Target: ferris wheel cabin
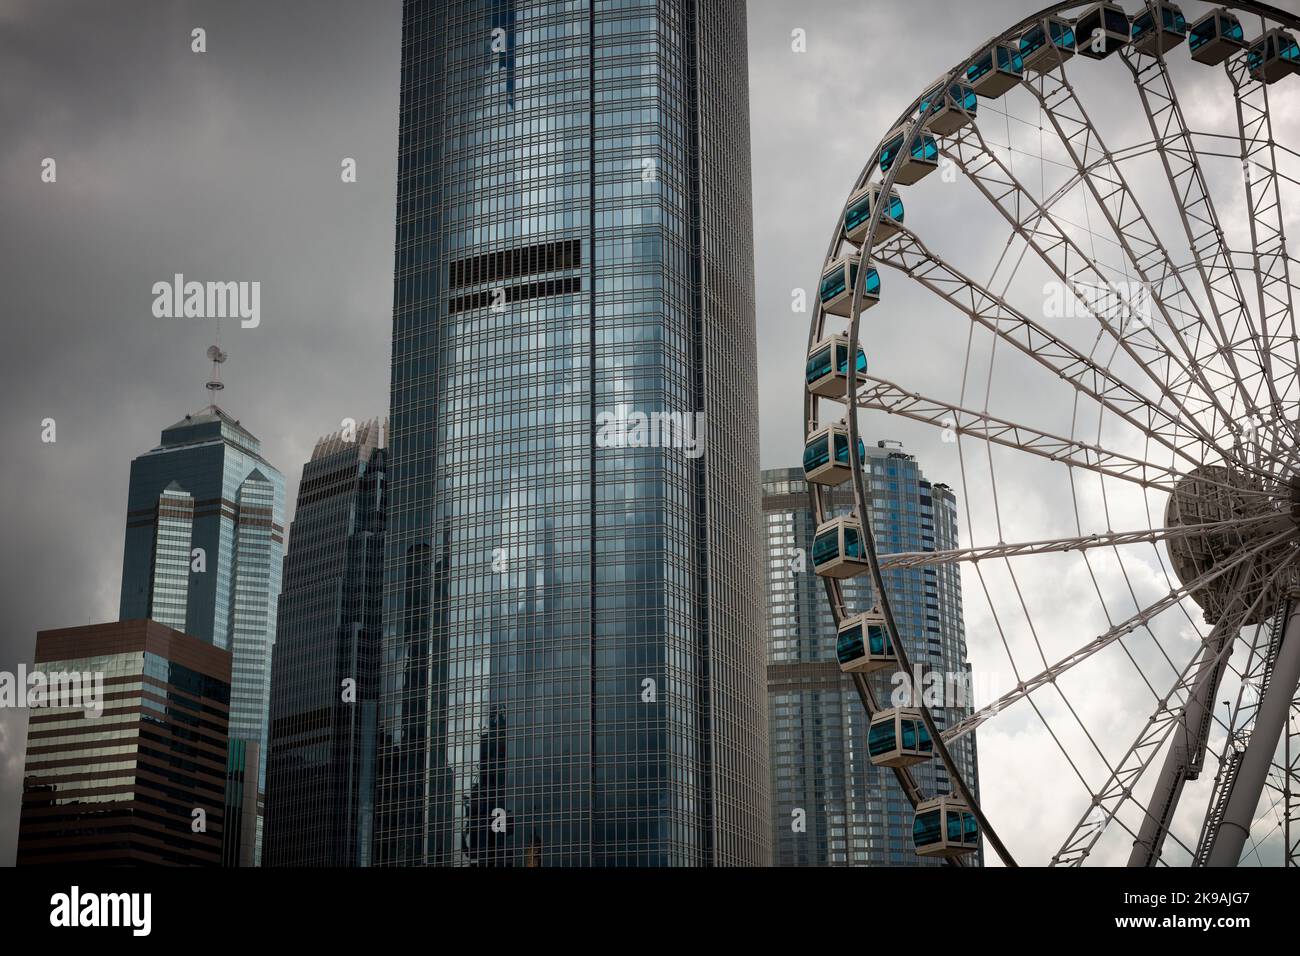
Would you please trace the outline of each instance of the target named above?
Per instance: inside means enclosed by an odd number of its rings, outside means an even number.
[[[821,305],[825,312],[843,317],[851,317],[852,300],[861,260],[856,256],[844,256],[834,261],[831,266],[823,275],[819,289]],[[880,297],[880,279],[876,269],[868,267],[864,282],[862,310],[867,310],[876,304]]]
[[[919,130],[912,137],[910,149],[904,150],[905,127],[895,128],[891,134],[881,152],[879,162],[882,174],[887,173],[894,164],[902,156],[901,164],[895,178],[896,183],[904,185],[913,185],[938,167],[938,149],[933,137]]]
[[[868,733],[867,747],[870,761],[873,765],[891,767],[906,767],[927,761],[933,756],[934,746],[919,709],[897,708],[881,710],[872,717]]]
[[[842,399],[846,396],[850,345],[848,336],[841,333],[835,333],[816,343],[809,353],[806,368],[806,384],[811,393],[822,397]],[[856,351],[856,366],[859,377],[867,371],[868,365],[864,350],[859,345]]]
[[[1024,66],[1019,48],[1010,44],[998,43],[988,49],[970,65],[967,71],[967,80],[978,95],[985,98],[999,98],[1022,81]]]
[[[1048,16],[1044,18],[1024,33],[1018,43],[1024,69],[1045,72],[1071,58],[1075,51],[1075,34],[1073,24],[1066,19]]]
[[[1163,54],[1185,41],[1187,33],[1187,24],[1181,9],[1173,3],[1158,0],[1132,18],[1130,43],[1140,52],[1149,55]]]
[[[1240,20],[1226,9],[1217,9],[1198,20],[1189,29],[1189,49],[1192,60],[1209,65],[1219,65],[1232,54],[1248,46]]]
[[[1268,31],[1251,44],[1247,56],[1247,66],[1252,78],[1270,84],[1286,76],[1300,72],[1300,47],[1293,36],[1281,29],[1273,29]]]
[[[837,657],[842,673],[869,673],[895,668],[899,663],[886,629],[883,614],[877,609],[851,617],[840,623],[837,634]]]
[[[1122,49],[1129,41],[1131,34],[1131,24],[1123,8],[1116,4],[1103,2],[1090,7],[1075,21],[1076,52],[1083,56],[1099,60],[1108,57]]]
[[[965,803],[950,795],[942,795],[917,805],[913,822],[913,840],[916,852],[921,856],[955,857],[978,850],[980,841],[978,822]]]
[[[881,184],[873,183],[851,196],[844,212],[844,236],[848,241],[860,246],[866,239],[872,213],[880,198]],[[896,190],[890,190],[889,200],[882,212],[873,242],[873,247],[889,239],[898,232],[904,218],[903,203]]]
[[[973,88],[964,83],[954,82],[949,85],[945,95],[942,83],[936,85],[922,97],[919,109],[923,124],[928,131],[941,136],[949,136],[971,123],[977,112],[977,96]]]
[[[806,443],[803,458],[803,466],[806,480],[812,483],[830,486],[838,486],[852,477],[850,458],[850,437],[848,427],[843,421],[821,429],[813,433]],[[865,457],[865,445],[859,438],[858,445],[859,461]]]
[[[812,552],[812,560],[815,573],[820,576],[844,579],[864,574],[870,570],[862,527],[858,517],[851,515],[832,519],[819,526],[814,537]]]

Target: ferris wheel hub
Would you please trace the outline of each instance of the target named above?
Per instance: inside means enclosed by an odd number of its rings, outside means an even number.
[[[1204,532],[1182,534],[1166,539],[1171,565],[1185,586],[1298,525],[1297,487],[1289,484],[1269,489],[1260,479],[1229,466],[1205,465],[1180,478],[1166,505],[1165,522],[1166,529],[1185,529],[1205,525]],[[1243,562],[1236,571],[1224,574],[1191,592],[1191,597],[1203,608],[1207,622],[1216,624],[1234,604],[1253,609],[1241,624],[1259,624],[1269,619],[1285,599],[1285,591],[1269,572],[1291,555],[1291,542],[1283,540],[1259,553],[1254,563]]]

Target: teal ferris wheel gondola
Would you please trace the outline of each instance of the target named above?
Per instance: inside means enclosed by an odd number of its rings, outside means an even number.
[[[1191,59],[1206,65],[1218,65],[1232,55],[1248,46],[1240,20],[1233,14],[1221,8],[1206,15],[1192,24],[1188,32]]]
[[[877,183],[873,183],[850,196],[844,215],[844,235],[848,241],[859,246],[865,241],[870,224],[873,210],[880,200],[881,186]],[[873,241],[873,247],[882,243],[897,234],[903,223],[904,215],[903,203],[897,191],[890,190],[888,202],[882,212]]]
[[[850,347],[848,336],[841,333],[835,333],[821,340],[810,349],[806,365],[806,386],[813,395],[842,400],[846,397]],[[856,350],[856,366],[859,377],[867,372],[868,364],[864,350],[859,345]]]
[[[850,438],[847,425],[841,421],[818,430],[806,442],[803,457],[803,466],[806,480],[812,483],[830,486],[838,486],[852,477],[850,454]],[[865,456],[865,445],[859,438],[858,451],[860,459]]]
[[[955,857],[971,853],[978,849],[980,838],[978,822],[968,806],[960,800],[949,795],[943,795],[920,803],[916,808],[913,823],[913,840],[916,852],[919,856]]]
[[[843,579],[866,574],[870,572],[861,522],[854,514],[832,519],[819,526],[814,536],[812,555],[813,570],[820,576]]]
[[[1160,0],[1155,0],[1149,7],[1133,17],[1131,23],[1131,46],[1140,52],[1149,55],[1164,54],[1185,41],[1187,36],[1187,22],[1178,5]]]
[[[842,672],[868,674],[898,667],[898,659],[887,631],[883,615],[878,608],[848,618],[839,624],[837,631],[837,659]]]
[[[1021,36],[1018,43],[1024,69],[1040,71],[1051,69],[1073,57],[1075,50],[1075,34],[1072,22],[1060,17],[1049,16],[1043,18]]]
[[[919,111],[923,124],[928,131],[940,136],[950,136],[971,123],[977,114],[978,98],[973,88],[966,83],[954,82],[947,85],[947,92],[943,83],[937,84],[925,94],[920,103]]]
[[[819,289],[819,296],[822,308],[825,312],[843,317],[850,317],[853,297],[861,261],[860,256],[846,256],[836,260],[823,274]],[[864,282],[862,306],[863,311],[875,305],[879,300],[881,287],[879,274],[874,268],[868,267]]]
[[[996,43],[971,63],[967,70],[967,81],[979,96],[992,99],[1000,97],[1021,83],[1024,71],[1023,59],[1018,46],[1007,43]]]
[[[938,148],[933,136],[918,130],[912,137],[910,147],[904,148],[906,129],[899,127],[889,136],[881,150],[879,162],[882,174],[887,174],[896,162],[900,163],[894,182],[903,185],[913,185],[938,168]]]
[[[933,757],[934,745],[919,709],[911,708],[888,708],[873,714],[868,732],[867,746],[869,759],[874,766],[902,767],[915,765],[929,760]]]
[[[1284,77],[1300,72],[1300,47],[1292,35],[1281,29],[1269,30],[1251,45],[1247,55],[1247,66],[1251,77],[1267,84],[1271,84]]]
[[[1118,52],[1128,44],[1131,36],[1131,23],[1123,8],[1116,4],[1104,2],[1090,7],[1075,22],[1076,51],[1079,55],[1098,60],[1106,58]]]

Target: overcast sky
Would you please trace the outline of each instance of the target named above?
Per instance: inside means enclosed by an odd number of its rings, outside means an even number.
[[[0,560],[7,625],[0,637],[0,670],[30,662],[36,631],[116,618],[129,460],[157,444],[160,429],[204,404],[210,323],[153,318],[151,286],[174,275],[260,280],[262,325],[254,330],[223,324],[225,407],[261,439],[266,456],[286,474],[291,509],[301,466],[319,434],[385,412],[388,398],[401,3],[318,0],[105,3],[64,0],[0,0],[0,130],[0,272],[7,347],[0,352],[7,542]],[[762,450],[765,467],[796,465],[802,442],[799,390],[808,316],[791,312],[791,290],[815,286],[833,221],[874,144],[921,89],[980,42],[1028,13],[1026,0],[818,0],[751,0],[749,22]],[[1030,708],[980,735],[986,809],[1019,852],[1044,863],[1081,808],[1055,798],[1044,778],[1083,793]],[[959,399],[968,324],[886,271],[895,294],[863,328],[877,375],[953,402]],[[1006,245],[1006,230],[968,184],[928,182],[908,193],[908,222],[983,282]],[[1060,653],[1084,643],[1106,599],[1131,587],[1113,560],[1061,571],[1044,564],[1025,573],[1055,597],[1032,615]],[[1011,462],[995,474],[1012,540],[1071,533],[1074,515],[1065,473]],[[992,534],[990,463],[923,427],[867,416],[866,436],[904,439],[930,477],[977,498],[975,534]],[[975,359],[988,380],[970,400],[1066,433],[1076,426],[1070,392],[1045,400],[1035,373],[988,375],[988,359]],[[972,660],[995,694],[1015,682],[981,586],[1004,602],[1008,584],[965,575]],[[1094,700],[1089,719],[1122,752],[1149,708],[1126,662],[1116,659],[1086,678],[1135,697]],[[0,708],[0,863],[13,860],[26,712]],[[1096,122],[1122,135],[1145,132],[1130,83],[1114,59],[1089,69]],[[1232,123],[1221,70],[1186,75],[1189,90],[1207,89],[1206,123]],[[1033,125],[985,116],[989,139],[1028,150]],[[1133,503],[1110,503],[1114,528],[1143,527],[1141,494]],[[1296,97],[1280,105],[1280,138],[1296,141]],[[1153,563],[1138,561],[1129,573],[1164,588]],[[206,28],[207,53],[190,52],[190,30]],[[358,182],[340,182],[342,158],[357,159]],[[1016,811],[1025,788],[1035,791],[1035,815]],[[45,157],[57,162],[57,183],[40,182]],[[57,421],[57,442],[39,440],[45,418]],[[795,29],[806,31],[806,53],[791,49]],[[1031,297],[1042,276],[1018,280]],[[1235,183],[1230,165],[1211,176]],[[1097,258],[1118,261],[1103,242]],[[1189,625],[1169,640],[1195,638]]]

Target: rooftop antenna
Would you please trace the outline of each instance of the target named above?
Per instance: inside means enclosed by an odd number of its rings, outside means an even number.
[[[216,324],[216,330],[213,344],[208,347],[206,354],[212,365],[209,381],[204,385],[209,394],[209,404],[215,406],[215,393],[225,388],[221,380],[220,373],[220,367],[227,359],[227,353],[222,350],[219,345],[219,319]]]

